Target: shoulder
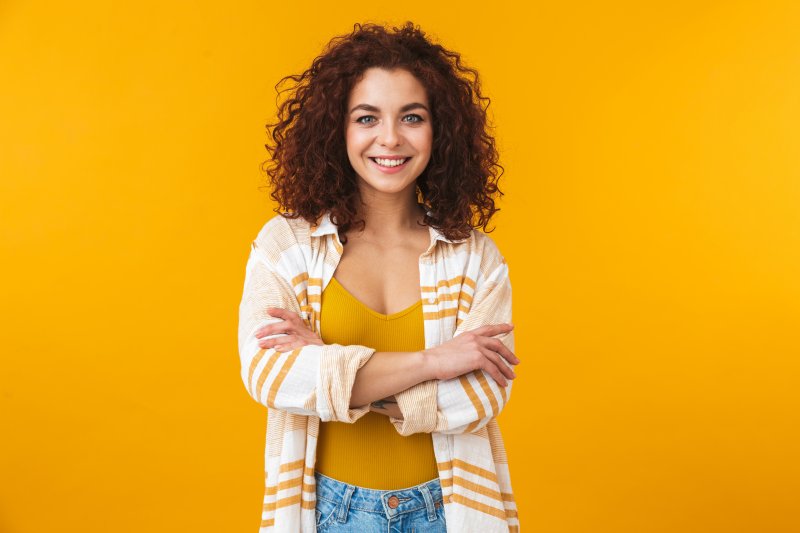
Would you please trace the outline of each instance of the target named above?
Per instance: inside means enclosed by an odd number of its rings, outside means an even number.
[[[489,235],[477,229],[473,229],[470,238],[467,240],[471,242],[472,249],[475,253],[479,253],[488,263],[499,263],[504,261],[504,256],[493,238]]]
[[[477,229],[473,229],[470,236],[460,245],[465,247],[465,250],[472,260],[477,262],[483,276],[487,277],[501,267],[507,268],[505,258],[495,241],[491,236]],[[452,246],[459,246],[459,244],[455,244]]]
[[[307,245],[310,240],[311,224],[301,217],[295,218],[289,218],[281,214],[277,214],[265,223],[258,233],[253,242],[254,249],[258,249],[264,257],[273,264],[277,264],[283,256],[299,250],[303,245]]]

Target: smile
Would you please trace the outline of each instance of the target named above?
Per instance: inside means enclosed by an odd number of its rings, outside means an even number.
[[[395,159],[372,158],[368,158],[378,165],[378,166],[386,168],[395,168],[403,166],[411,157],[405,157],[407,158]]]
[[[409,163],[411,157],[393,159],[375,158],[369,157],[370,165],[384,174],[392,174],[402,172]]]

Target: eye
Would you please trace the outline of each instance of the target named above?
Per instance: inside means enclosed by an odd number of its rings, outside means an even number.
[[[409,114],[404,117],[404,119],[407,118],[415,118],[415,120],[409,121],[408,122],[416,123],[417,122],[421,122],[425,120],[419,115],[417,114]]]
[[[355,121],[362,124],[366,124],[371,123],[363,120],[365,119],[374,119],[375,117],[370,115],[366,115],[356,119]]]

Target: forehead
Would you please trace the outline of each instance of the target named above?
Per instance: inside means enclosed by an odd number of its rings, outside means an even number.
[[[427,95],[424,87],[415,76],[406,70],[400,69],[389,70],[380,68],[371,68],[366,70],[360,79],[356,83],[351,91],[349,98],[349,107],[362,103],[371,104],[382,109],[387,108],[398,107],[411,102],[419,102],[427,105]]]

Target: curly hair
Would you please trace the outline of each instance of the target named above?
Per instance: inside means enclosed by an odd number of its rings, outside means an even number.
[[[451,240],[467,238],[474,227],[485,229],[496,210],[494,195],[503,196],[497,184],[503,171],[487,117],[490,99],[481,94],[478,71],[462,64],[461,55],[429,41],[425,33],[410,21],[389,31],[383,26],[371,23],[355,24],[352,33],[334,37],[303,74],[285,76],[276,85],[278,110],[276,123],[266,125],[272,142],[264,145],[272,158],[261,165],[269,177],[270,195],[277,203],[276,212],[288,218],[302,217],[313,225],[326,210],[336,225],[342,242],[346,242],[345,234],[354,223],[364,227],[365,221],[357,219],[360,196],[355,172],[349,161],[343,132],[351,90],[368,68],[405,69],[415,76],[425,88],[431,109],[433,132],[431,158],[417,180],[417,200],[427,211],[423,223],[435,228]],[[287,90],[278,89],[288,80],[295,82]],[[288,98],[278,105],[281,94],[288,91]]]

